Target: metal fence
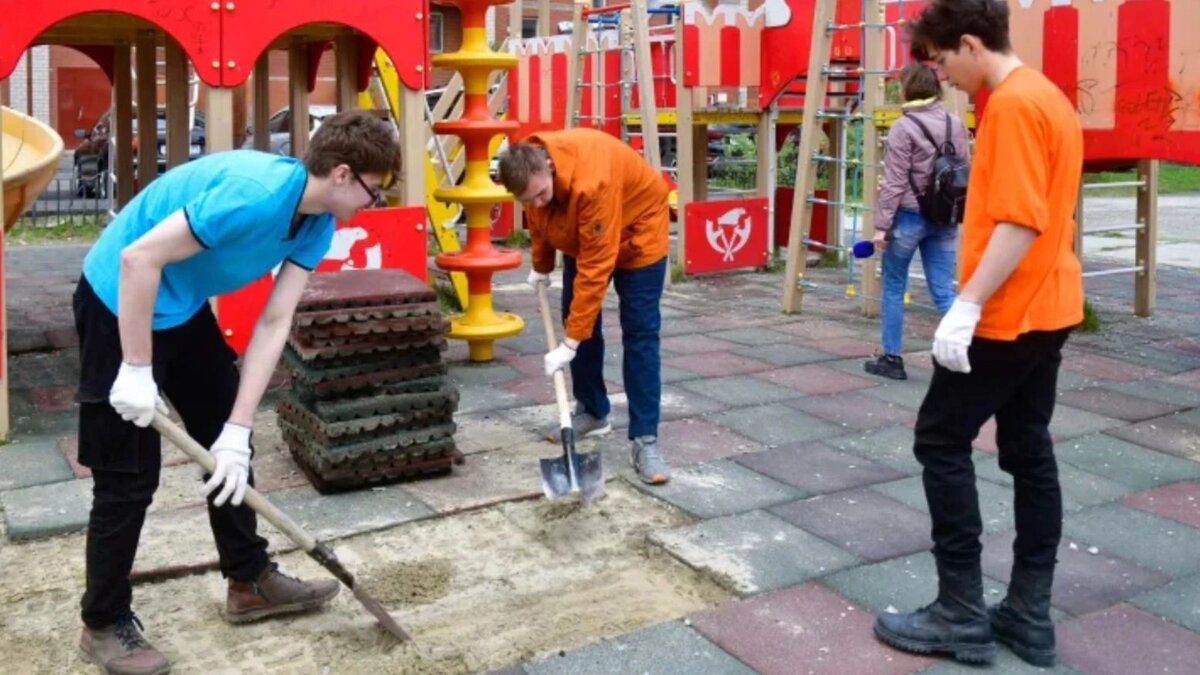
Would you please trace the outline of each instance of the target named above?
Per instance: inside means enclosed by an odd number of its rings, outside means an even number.
[[[108,223],[114,203],[108,194],[84,190],[78,187],[73,177],[59,173],[52,181],[30,208],[21,216],[20,224],[27,227],[54,227],[68,224],[77,226],[86,223],[101,225]]]

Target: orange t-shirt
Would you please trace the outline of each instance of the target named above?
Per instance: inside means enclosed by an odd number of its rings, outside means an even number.
[[[636,151],[612,135],[592,129],[575,129],[530,135],[529,141],[545,147],[553,163],[554,198],[545,208],[524,207],[532,244],[532,267],[546,274],[554,269],[556,249],[576,259],[574,294],[565,328],[565,336],[581,341],[589,338],[614,269],[634,269],[655,263],[667,255],[669,244],[668,186],[663,178]]]
[[[1012,340],[1029,331],[1057,330],[1075,325],[1083,320],[1082,266],[1073,250],[1075,229],[1074,214],[1083,164],[1083,140],[1080,122],[1070,102],[1059,88],[1035,69],[1021,65],[993,90],[977,135],[962,230],[960,288],[971,278],[998,223],[1005,222],[1033,229],[1038,235],[1016,268],[986,302],[974,335],[997,340]]]

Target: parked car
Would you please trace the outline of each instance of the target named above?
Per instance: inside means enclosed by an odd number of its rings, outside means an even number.
[[[111,109],[101,116],[91,130],[76,129],[75,135],[83,141],[74,151],[73,185],[76,196],[93,198],[107,196],[110,155],[116,139],[111,134]],[[190,134],[189,161],[204,154],[206,146],[205,121],[203,113],[196,109]],[[167,124],[165,107],[159,107],[156,112],[156,131],[157,167],[159,175],[166,170],[166,138]],[[132,121],[133,135],[132,150],[135,170],[137,163],[137,139],[138,121],[136,108],[134,108]]]
[[[291,155],[291,141],[290,137],[291,119],[291,112],[290,107],[284,107],[277,111],[268,118],[268,126],[269,142],[268,151],[276,154]],[[336,112],[336,106],[319,104],[308,106],[310,137],[319,127],[322,120]],[[246,131],[246,139],[243,144],[243,149],[254,149],[254,130],[251,125]]]

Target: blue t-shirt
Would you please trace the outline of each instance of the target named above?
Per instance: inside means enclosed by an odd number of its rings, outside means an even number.
[[[158,330],[176,327],[191,318],[211,297],[233,291],[266,274],[286,259],[312,271],[326,254],[332,239],[335,218],[329,213],[300,217],[297,210],[309,176],[302,162],[294,158],[246,150],[218,152],[170,170],[141,191],[108,226],[84,259],[83,273],[98,296],[113,313],[117,313],[121,251],[174,212],[183,209],[193,234],[204,249],[187,259],[165,265],[155,304],[152,328]]]

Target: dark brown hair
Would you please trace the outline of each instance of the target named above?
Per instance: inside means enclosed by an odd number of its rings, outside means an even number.
[[[933,98],[940,98],[942,91],[936,72],[925,63],[913,62],[905,66],[900,73],[900,79],[903,98],[905,102]]]
[[[909,26],[912,55],[919,60],[929,60],[931,50],[958,50],[963,35],[972,35],[980,39],[984,46],[991,51],[1005,53],[1011,51],[1011,43],[1009,37],[1009,8],[1005,0],[931,0],[925,9]]]
[[[507,150],[501,153],[498,158],[498,173],[501,181],[509,192],[518,197],[522,195],[527,188],[532,175],[547,171],[547,164],[548,154],[544,147],[533,143],[525,142],[518,142],[509,146]]]
[[[325,118],[311,140],[305,158],[306,167],[311,174],[320,177],[326,176],[338,165],[345,164],[358,174],[376,174],[384,177],[386,184],[389,177],[399,176],[401,168],[401,152],[397,132],[391,124],[370,111],[353,110],[337,113]]]

